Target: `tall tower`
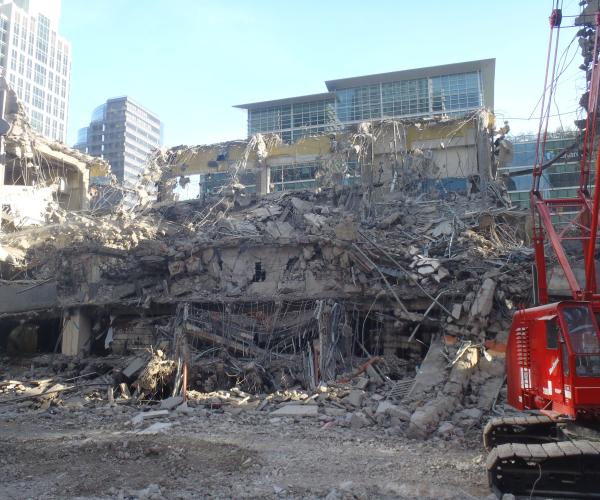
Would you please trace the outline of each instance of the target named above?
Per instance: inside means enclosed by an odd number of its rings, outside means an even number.
[[[73,146],[82,152],[105,159],[111,166],[111,171],[122,184],[134,184],[151,152],[162,145],[162,125],[158,116],[126,96],[109,99],[93,111],[90,125],[79,130],[77,143]]]
[[[58,34],[61,3],[60,0],[0,0],[0,68],[10,84],[23,102],[34,130],[48,138],[62,142],[66,141],[71,70],[71,44]]]

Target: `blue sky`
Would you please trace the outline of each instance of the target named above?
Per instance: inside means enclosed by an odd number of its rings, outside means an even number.
[[[68,143],[74,144],[78,128],[88,125],[92,109],[111,97],[127,95],[159,114],[165,125],[165,145],[202,144],[245,137],[246,114],[232,105],[325,91],[325,80],[486,58],[496,58],[495,109],[500,118],[509,117],[512,131],[534,131],[536,123],[515,119],[529,117],[541,95],[548,38],[548,18],[553,3],[549,0],[508,0],[498,3],[477,0],[416,2],[411,0],[329,0],[263,1],[221,0],[63,0],[60,32],[71,41],[73,54]],[[562,77],[553,114],[575,111],[583,83],[583,73],[575,68],[581,63],[576,41],[571,47],[570,55],[577,53],[571,68]],[[577,29],[561,29],[561,50],[571,41]],[[578,13],[578,0],[564,0],[565,15]],[[571,125],[575,115],[563,115],[563,125]],[[563,25],[572,24],[573,18],[565,18]],[[556,117],[551,126],[559,125]]]

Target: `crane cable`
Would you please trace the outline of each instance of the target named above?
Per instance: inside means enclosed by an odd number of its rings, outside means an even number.
[[[549,19],[550,25],[550,31],[544,83],[544,90],[542,96],[542,102],[540,112],[540,119],[538,129],[538,135],[536,145],[536,153],[534,167],[534,177],[532,187],[532,192],[538,193],[541,175],[541,171],[539,167],[544,157],[546,144],[552,97],[555,85],[556,68],[560,33],[560,27],[562,19],[562,9],[558,8],[559,1],[557,1]],[[554,53],[552,59],[551,84],[548,86],[548,78],[550,70],[552,50],[554,44]],[[555,29],[557,34],[554,40],[554,33]]]

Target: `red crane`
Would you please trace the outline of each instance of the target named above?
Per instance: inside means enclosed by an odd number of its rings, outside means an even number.
[[[596,253],[600,196],[600,153],[596,133],[600,72],[598,58],[600,46],[600,11],[595,14],[591,76],[588,84],[587,117],[580,161],[580,181],[576,196],[572,198],[545,198],[540,186],[542,175],[550,106],[555,85],[557,52],[562,13],[557,7],[550,18],[550,38],[530,201],[533,219],[533,243],[535,252],[536,301],[538,306],[517,311],[514,315],[508,341],[506,362],[508,403],[518,410],[529,412],[526,416],[494,419],[487,424],[484,433],[484,445],[490,451],[487,461],[488,478],[494,493],[561,498],[600,498],[600,333],[596,316],[600,314],[600,295],[597,290],[596,267]],[[555,276],[562,274],[572,299],[553,302],[548,280],[549,269]],[[594,158],[596,188],[591,196],[590,183]]]

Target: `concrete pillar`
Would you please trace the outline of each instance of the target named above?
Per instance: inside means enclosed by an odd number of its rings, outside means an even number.
[[[476,141],[477,161],[480,178],[480,189],[482,193],[486,193],[488,186],[495,176],[492,170],[492,147],[490,132],[486,127],[488,124],[481,113],[476,120]]]
[[[92,326],[89,317],[80,309],[74,309],[69,311],[65,311],[63,315],[62,344],[62,354],[73,356],[84,355],[89,354],[92,340]]]
[[[270,168],[265,161],[261,167],[256,172],[256,184],[257,194],[262,195],[268,194],[270,190]]]

